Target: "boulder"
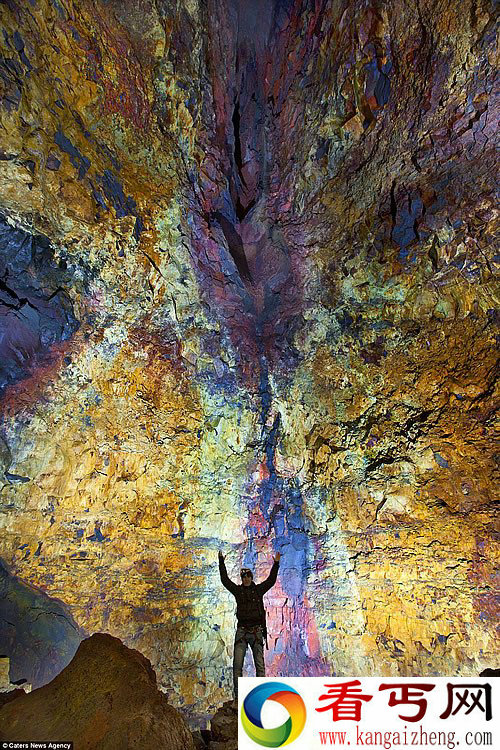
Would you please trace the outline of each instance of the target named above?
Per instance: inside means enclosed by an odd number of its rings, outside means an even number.
[[[211,722],[211,742],[209,746],[210,750],[237,750],[238,738],[238,732],[237,705],[235,701],[227,701],[216,713]]]
[[[98,633],[83,641],[69,665],[48,684],[8,703],[0,711],[0,739],[12,741],[73,741],[75,750],[112,750],[137,748],[141,750],[195,750],[192,736],[184,719],[178,711],[168,704],[167,698],[157,687],[155,673],[149,661],[139,652],[128,648],[118,639],[107,634]]]
[[[200,730],[192,731],[192,736],[195,750],[206,750],[207,746],[204,740]]]
[[[39,587],[26,583],[10,571],[8,566],[0,558],[0,597],[2,613],[0,620],[0,653],[6,656],[0,656],[0,682],[10,690],[22,679],[35,689],[48,683],[68,665],[75,654],[78,646],[87,633],[79,627],[66,606],[56,598],[50,596]],[[11,486],[19,486],[19,480],[12,477],[20,476],[7,472]],[[0,441],[0,478],[2,446]]]
[[[18,698],[25,694],[25,691],[20,688],[18,689],[14,689],[10,691],[0,691],[0,709],[4,705]]]

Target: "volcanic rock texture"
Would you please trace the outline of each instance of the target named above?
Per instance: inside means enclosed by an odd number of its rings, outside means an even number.
[[[185,720],[167,701],[166,697],[157,687],[155,674],[148,660],[135,650],[128,649],[118,639],[106,634],[95,634],[80,644],[74,658],[53,681],[39,689],[8,702],[1,711],[0,740],[51,742],[57,735],[73,742],[76,750],[111,750],[137,748],[148,750],[194,750],[193,740]]]
[[[28,586],[49,624],[36,632],[44,654],[51,644],[50,618],[63,617],[83,634],[106,630],[149,657],[171,702],[197,720],[229,698],[234,603],[217,578],[216,551],[222,547],[233,579],[244,562],[266,577],[276,550],[283,554],[278,583],[267,596],[269,643],[269,674],[472,675],[495,663],[495,561],[493,424],[495,404],[496,337],[493,176],[497,102],[494,96],[495,5],[483,0],[6,0],[1,4],[0,117],[0,283],[2,555],[17,585]],[[37,603],[18,611],[19,636],[29,641]],[[71,648],[59,644],[53,672],[71,659]],[[24,663],[35,686],[53,675]]]

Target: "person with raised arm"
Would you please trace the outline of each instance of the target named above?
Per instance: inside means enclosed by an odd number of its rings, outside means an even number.
[[[238,691],[238,677],[242,676],[244,659],[247,648],[251,648],[257,676],[265,676],[264,647],[264,639],[267,643],[266,616],[263,600],[264,594],[272,588],[276,582],[279,568],[280,552],[276,554],[269,576],[265,581],[256,584],[253,579],[253,573],[251,569],[244,567],[240,570],[241,584],[237,584],[230,580],[226,569],[224,555],[219,550],[219,570],[222,584],[232,593],[236,600],[236,607],[237,626],[234,643],[233,666],[233,680],[234,698],[237,699]]]

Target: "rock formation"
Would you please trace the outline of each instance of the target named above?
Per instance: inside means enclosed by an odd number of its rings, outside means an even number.
[[[488,0],[60,0],[6,0],[0,7],[0,200],[1,554],[13,576],[61,604],[81,632],[108,631],[147,655],[172,703],[201,726],[230,695],[233,602],[218,580],[216,557],[222,547],[233,577],[243,562],[264,578],[276,551],[283,553],[279,582],[267,597],[269,636],[268,669],[273,675],[474,674],[495,665],[495,562],[498,552],[493,506],[497,471],[492,444],[496,403],[497,334],[494,178],[498,100],[494,97],[495,10]]]
[[[7,681],[13,684],[24,681],[35,688],[48,682],[54,677],[70,662],[84,634],[61,603],[32,586],[23,583],[10,574],[0,561],[0,652],[8,655]]]
[[[210,723],[210,741],[208,746],[209,750],[238,750],[238,716],[236,703],[231,701],[225,703],[215,714]]]
[[[106,634],[96,634],[82,642],[70,664],[51,682],[27,695],[19,697],[5,705],[0,712],[0,739],[12,741],[55,741],[73,741],[75,750],[112,750],[139,747],[149,750],[164,748],[170,750],[193,750],[194,746],[191,734],[183,717],[168,704],[166,696],[157,688],[156,677],[149,661],[138,652],[127,648],[118,639]]]

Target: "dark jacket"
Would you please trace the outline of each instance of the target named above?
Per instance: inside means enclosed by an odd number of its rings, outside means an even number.
[[[250,586],[238,585],[231,581],[228,576],[224,560],[219,557],[219,569],[222,584],[234,595],[237,605],[237,618],[238,626],[249,627],[253,627],[261,625],[265,632],[266,626],[265,610],[263,603],[263,596],[276,582],[279,566],[279,562],[274,562],[269,575],[267,579],[259,584],[251,583]]]

